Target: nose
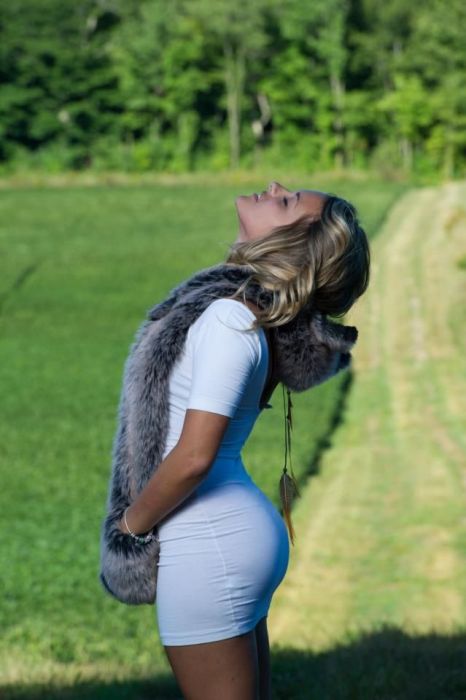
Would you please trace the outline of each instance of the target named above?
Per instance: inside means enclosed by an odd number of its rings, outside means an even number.
[[[272,181],[269,185],[267,189],[267,193],[273,196],[276,196],[289,191],[281,185],[281,184],[276,181]]]
[[[285,191],[285,189],[276,181],[272,181],[268,186],[266,190],[261,193],[263,195],[267,194],[273,197],[276,196]]]

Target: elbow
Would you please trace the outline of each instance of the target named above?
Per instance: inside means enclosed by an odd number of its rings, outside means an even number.
[[[206,476],[212,466],[212,462],[204,462],[200,461],[193,464],[190,473],[195,477],[200,478]]]
[[[205,476],[210,469],[213,460],[204,455],[196,453],[190,450],[186,450],[182,445],[178,446],[180,461],[184,466],[184,471],[188,477],[200,477]]]

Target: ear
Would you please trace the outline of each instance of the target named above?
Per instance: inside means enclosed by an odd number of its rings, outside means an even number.
[[[310,322],[310,332],[315,336],[316,340],[326,344],[332,349],[342,352],[349,352],[357,340],[358,334],[358,329],[354,326],[346,326],[341,323],[337,323],[328,319],[326,315],[315,311]]]

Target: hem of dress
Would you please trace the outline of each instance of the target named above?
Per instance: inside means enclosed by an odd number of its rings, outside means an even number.
[[[179,646],[205,643],[219,641],[231,638],[252,631],[261,619],[268,616],[269,609],[267,608],[265,612],[263,611],[259,614],[253,623],[245,623],[234,628],[229,628],[222,631],[212,631],[204,634],[200,633],[193,635],[159,635],[163,646]]]

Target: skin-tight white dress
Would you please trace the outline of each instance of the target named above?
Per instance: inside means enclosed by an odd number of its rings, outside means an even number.
[[[231,420],[210,470],[192,494],[158,523],[160,550],[158,569],[156,608],[158,631],[163,645],[187,645],[222,640],[252,630],[261,618],[267,615],[273,594],[285,575],[289,560],[289,544],[286,526],[277,508],[252,479],[243,465],[241,450],[249,435],[260,412],[259,403],[265,384],[269,359],[267,341],[263,329],[247,331],[255,317],[252,311],[240,301],[222,298],[213,301],[189,328],[183,352],[172,369],[169,386],[169,428],[164,457],[174,448],[180,436],[186,409],[193,408],[229,416]]]

